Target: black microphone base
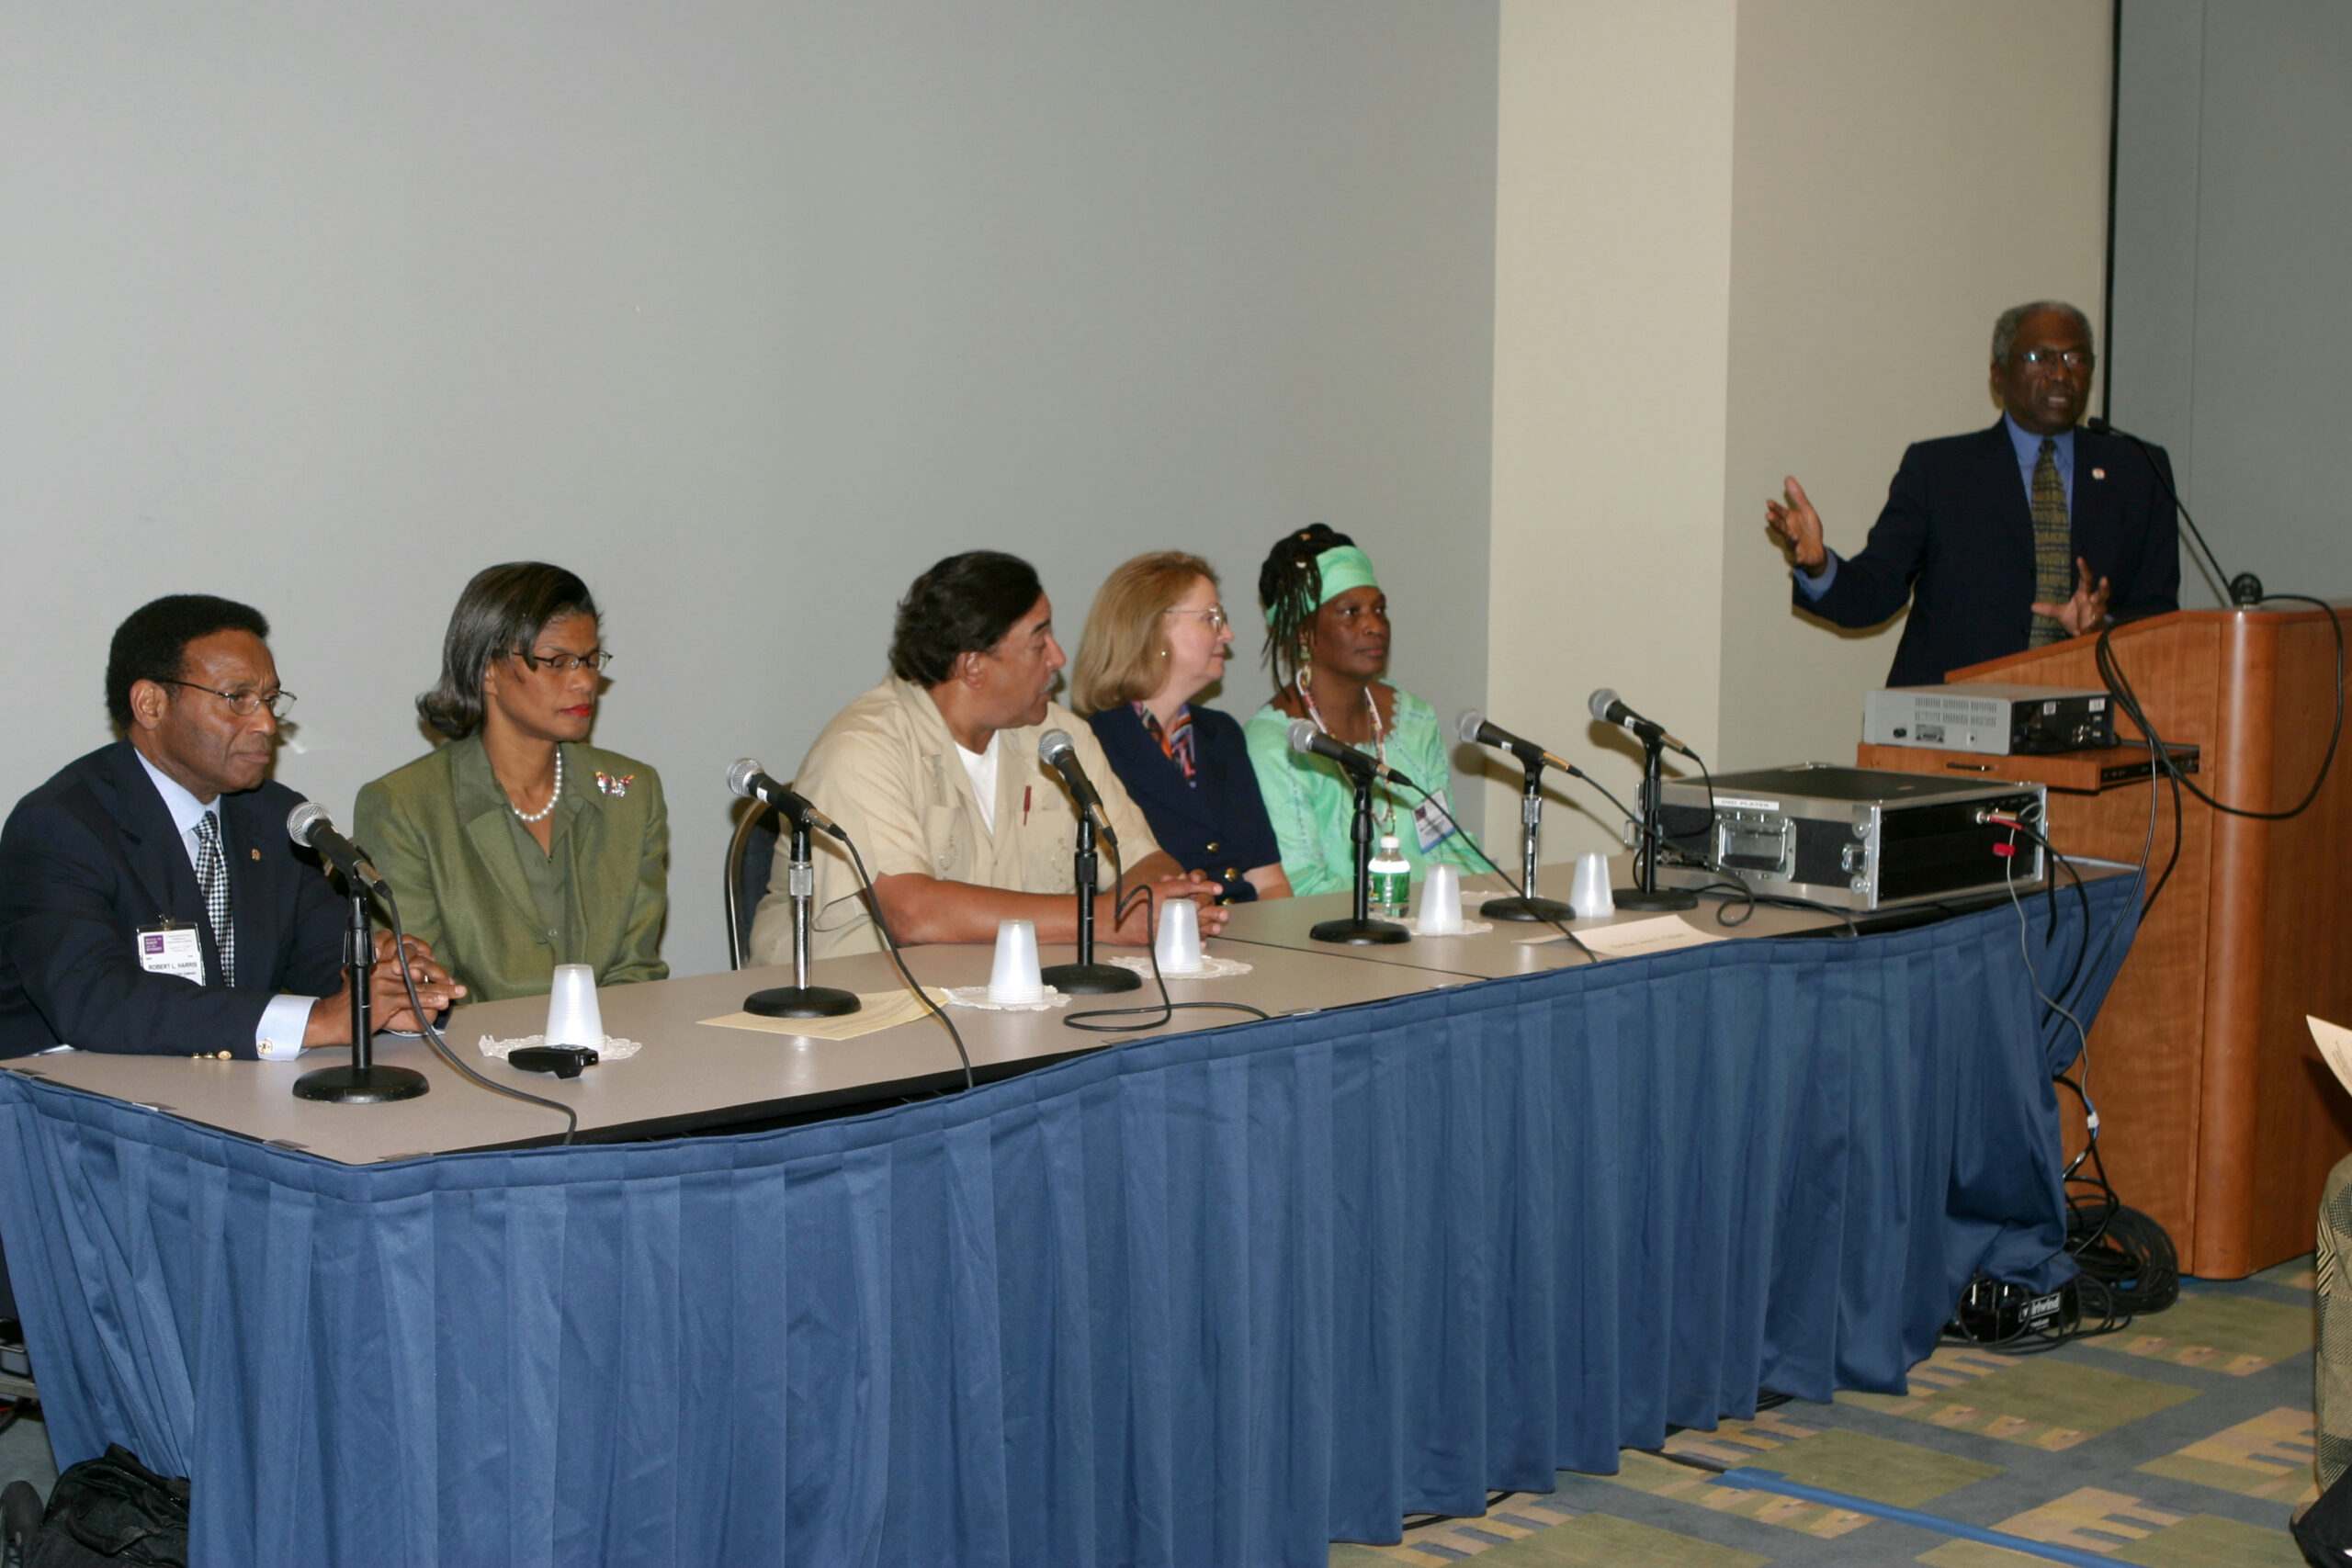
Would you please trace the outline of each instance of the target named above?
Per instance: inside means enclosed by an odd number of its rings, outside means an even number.
[[[378,1064],[360,1069],[347,1065],[315,1069],[298,1077],[293,1087],[294,1096],[308,1100],[349,1104],[379,1103],[412,1099],[428,1092],[429,1083],[422,1074],[409,1068]]]
[[[1346,918],[1317,922],[1309,931],[1311,939],[1322,942],[1355,945],[1380,945],[1404,942],[1410,940],[1410,934],[1402,925],[1377,919]]]
[[[1697,894],[1690,890],[1670,888],[1649,891],[1634,888],[1615,888],[1611,895],[1617,909],[1642,911],[1675,911],[1694,909],[1698,903]]]
[[[1572,908],[1565,902],[1540,897],[1514,897],[1492,898],[1480,906],[1478,913],[1487,918],[1522,921],[1563,921],[1575,918]]]
[[[1114,965],[1074,963],[1047,966],[1041,970],[1041,982],[1060,992],[1072,995],[1106,995],[1141,988],[1142,977],[1136,972]]]
[[[820,1018],[842,1016],[858,1011],[862,1004],[854,994],[830,987],[784,987],[764,989],[745,998],[742,1010],[757,1016],[778,1018]]]

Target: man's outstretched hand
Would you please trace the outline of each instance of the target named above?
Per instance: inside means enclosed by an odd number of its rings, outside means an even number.
[[[1792,564],[1810,574],[1818,573],[1826,558],[1820,518],[1795,476],[1786,476],[1782,501],[1766,502],[1768,530],[1787,552]]]
[[[2074,594],[2063,604],[2037,602],[2030,606],[2035,614],[2057,620],[2070,638],[2099,630],[2109,620],[2109,581],[2102,576],[2095,581],[2086,560],[2076,558],[2078,579]]]

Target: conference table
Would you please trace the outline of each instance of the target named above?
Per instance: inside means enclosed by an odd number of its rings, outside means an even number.
[[[0,1063],[0,1217],[60,1464],[119,1443],[192,1483],[197,1562],[1322,1562],[1329,1540],[1395,1540],[1408,1512],[1478,1513],[1490,1488],[1548,1489],[1555,1468],[1612,1472],[1619,1449],[1753,1410],[1758,1392],[1898,1391],[1976,1271],[2047,1290],[2067,1278],[2052,1071],[2073,1050],[2037,984],[2088,1021],[2132,938],[2134,879],[2097,876],[2073,893],[1851,935],[1842,917],[1759,906],[1734,931],[1711,899],[1686,919],[1719,942],[1600,963],[1538,926],[1346,949],[1305,935],[1344,899],[1246,905],[1205,948],[1248,974],[1167,983],[1170,999],[1253,1009],[1177,1011],[1129,1034],[1081,1033],[1069,1015],[1155,999],[1148,988],[1040,1013],[953,1009],[977,1088],[938,1021],[923,1016],[843,1040],[717,1023],[783,971],[703,976],[601,991],[605,1029],[643,1047],[564,1081],[473,1055],[486,1076],[571,1107],[579,1121],[469,1085],[417,1042],[380,1038],[377,1056],[425,1073],[426,1096],[377,1107],[296,1100],[298,1065],[71,1054]],[[539,1030],[544,1000],[461,1007],[445,1031],[457,1051]],[[881,954],[820,962],[817,980],[903,1006],[906,987]],[[984,986],[988,949],[930,946],[905,954],[924,987]]]

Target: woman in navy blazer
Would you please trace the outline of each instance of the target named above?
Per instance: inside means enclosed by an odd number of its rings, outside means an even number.
[[[1179,551],[1135,558],[1115,570],[1096,595],[1072,671],[1072,705],[1086,716],[1121,783],[1144,813],[1160,846],[1185,869],[1197,869],[1222,886],[1221,902],[1291,896],[1277,843],[1238,723],[1225,712],[1191,705],[1193,697],[1221,679],[1233,635],[1219,601],[1217,577],[1205,560]]]

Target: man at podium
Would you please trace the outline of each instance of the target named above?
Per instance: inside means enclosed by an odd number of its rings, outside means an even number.
[[[1795,477],[1788,477],[1782,501],[1766,502],[1768,527],[1790,559],[1793,605],[1845,627],[1880,625],[1909,604],[1912,610],[1887,680],[1891,686],[1939,684],[1951,670],[2097,630],[2112,617],[2129,619],[2177,609],[2179,565],[2168,459],[2159,446],[2143,450],[2123,437],[2080,430],[2095,361],[2089,322],[2072,304],[2042,300],[2005,310],[1993,332],[1989,385],[2005,413],[1985,431],[1917,443],[1907,449],[1861,553],[1846,559],[1826,547],[1820,517]]]

